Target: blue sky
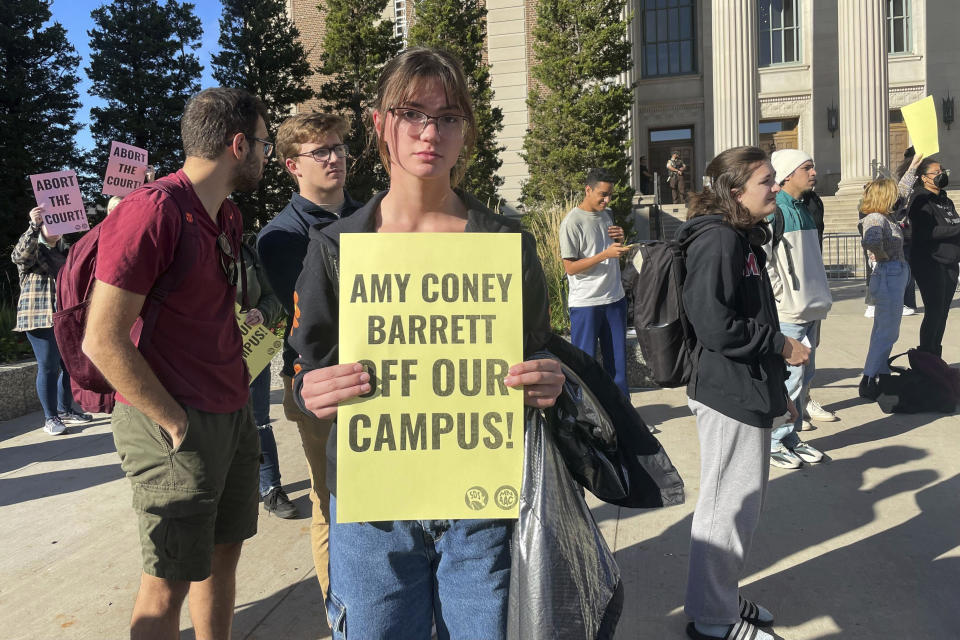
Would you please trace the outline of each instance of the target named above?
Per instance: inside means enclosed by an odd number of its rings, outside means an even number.
[[[86,33],[93,28],[94,24],[90,14],[92,10],[106,3],[106,0],[54,0],[51,6],[52,20],[61,23],[67,31],[68,38],[82,58],[78,73],[81,79],[77,87],[82,105],[78,115],[78,121],[85,126],[89,121],[89,109],[101,101],[88,95],[90,84],[84,70],[89,63],[89,37]],[[210,64],[210,55],[218,49],[219,20],[222,9],[220,0],[199,0],[195,5],[195,13],[200,18],[203,30],[202,43],[198,53],[200,63],[203,67],[201,82],[202,87],[214,86],[214,82],[211,75]],[[89,130],[86,126],[78,133],[77,140],[82,149],[88,149],[93,145]]]

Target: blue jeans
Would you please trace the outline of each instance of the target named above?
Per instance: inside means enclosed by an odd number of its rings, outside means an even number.
[[[599,339],[604,368],[625,396],[629,397],[626,373],[626,318],[627,302],[625,297],[615,303],[584,307],[573,307],[569,309],[571,325],[571,343],[592,357],[596,357],[596,344]]]
[[[261,449],[261,461],[259,473],[260,477],[259,488],[261,496],[265,496],[271,489],[281,486],[281,477],[279,469],[277,446],[270,422],[269,412],[270,408],[270,388],[271,370],[268,365],[250,384],[250,393],[254,419],[257,426]]]
[[[801,341],[804,337],[808,338],[810,345],[809,361],[806,365],[788,366],[788,377],[785,384],[787,394],[794,402],[798,411],[798,417],[794,423],[788,422],[778,427],[773,428],[771,434],[771,451],[777,450],[782,442],[788,449],[795,446],[801,441],[798,434],[802,424],[804,407],[807,399],[810,383],[815,373],[815,352],[819,343],[820,321],[798,324],[788,323],[781,323],[780,330],[783,335]]]
[[[510,566],[510,542],[514,520],[424,520],[359,523],[336,523],[336,497],[330,496],[330,590],[325,604],[334,640],[429,639],[434,620],[438,639],[482,638],[488,640],[505,640]]]
[[[867,357],[864,366],[864,375],[872,378],[877,375],[890,373],[888,362],[893,346],[898,339],[901,322],[904,291],[910,277],[910,269],[906,263],[899,261],[892,262],[878,262],[873,272],[869,286],[875,306],[875,312]]]
[[[54,418],[60,413],[72,410],[72,396],[70,378],[62,362],[52,327],[25,331],[34,352],[38,365],[36,384],[37,393],[46,418]]]

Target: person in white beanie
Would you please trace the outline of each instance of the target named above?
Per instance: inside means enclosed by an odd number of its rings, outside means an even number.
[[[775,178],[781,189],[776,196],[778,211],[766,218],[773,228],[772,239],[764,246],[768,257],[766,266],[776,300],[782,334],[809,344],[810,354],[807,365],[788,366],[787,393],[798,408],[805,406],[810,383],[815,372],[815,352],[819,343],[820,325],[832,306],[832,298],[825,273],[817,228],[814,220],[803,201],[804,194],[812,190],[816,183],[816,172],[813,157],[797,148],[775,151],[771,157]],[[783,468],[799,468],[804,464],[822,461],[823,453],[799,438],[803,417],[802,412],[794,421],[774,426],[771,436],[771,464]]]

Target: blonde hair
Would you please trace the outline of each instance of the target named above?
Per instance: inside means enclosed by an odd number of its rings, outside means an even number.
[[[109,200],[106,206],[106,213],[109,215],[115,208],[124,199],[120,196],[112,196]]]
[[[294,115],[285,119],[278,129],[276,137],[276,147],[279,162],[285,167],[286,159],[295,157],[300,151],[300,144],[314,142],[331,133],[338,136],[342,141],[346,137],[350,127],[346,119],[339,115],[319,112],[311,112]]]
[[[860,207],[860,211],[865,214],[874,213],[880,213],[886,215],[891,212],[898,197],[898,191],[896,182],[889,178],[878,178],[866,184],[864,188],[864,195]]]
[[[372,106],[382,117],[390,109],[400,106],[412,99],[428,80],[436,79],[441,83],[449,104],[457,107],[466,118],[463,149],[451,174],[451,182],[455,187],[464,176],[476,142],[476,120],[471,98],[461,63],[455,56],[443,50],[424,47],[414,47],[406,50],[386,63],[378,80],[376,97]],[[378,151],[386,172],[390,173],[390,156],[383,129],[375,132]],[[381,117],[380,123],[384,123],[385,119]],[[376,128],[370,125],[371,132]]]

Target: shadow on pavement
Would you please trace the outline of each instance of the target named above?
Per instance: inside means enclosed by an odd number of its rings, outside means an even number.
[[[8,447],[0,449],[0,474],[24,468],[34,463],[54,459],[61,460],[82,458],[95,456],[116,451],[111,433],[101,434],[81,435],[72,437],[68,434],[33,443]]]
[[[0,433],[0,442],[10,440],[35,430],[40,432],[44,424],[43,413],[38,411],[9,421],[3,425],[3,429]],[[89,423],[82,425],[68,425],[68,433],[58,436],[50,436],[46,434],[42,434],[44,438],[62,438],[78,434],[93,427],[109,424],[110,416],[97,416]]]
[[[57,495],[79,491],[124,477],[119,463],[107,465],[47,472],[19,477],[7,478],[3,479],[3,490],[0,494],[0,506],[6,506]]]
[[[858,458],[805,466],[770,479],[761,519],[747,561],[745,576],[764,571],[784,558],[825,544],[878,520],[878,503],[894,496],[919,490],[918,503],[923,512],[905,523],[754,581],[745,587],[743,594],[772,610],[779,625],[796,626],[827,617],[840,631],[836,634],[817,638],[946,638],[957,632],[960,585],[956,580],[960,558],[936,559],[960,544],[960,520],[956,519],[960,475],[925,488],[941,479],[933,469],[915,470],[896,475],[867,490],[872,469],[893,467],[927,457],[925,450],[904,446],[887,446],[866,453]],[[686,581],[692,514],[655,536],[619,550],[616,555],[623,577],[628,604],[632,599],[638,606],[626,606],[620,628],[642,629],[645,620],[666,620],[681,638],[686,620],[682,613]],[[921,594],[920,601],[889,602],[889,591]],[[840,446],[836,435],[814,443],[819,449]],[[599,518],[610,516],[605,505],[593,511]],[[917,588],[889,587],[894,580]],[[873,431],[870,441],[887,436]],[[633,517],[629,510],[623,510],[622,517]]]
[[[252,602],[238,604],[235,610],[232,637],[245,640],[270,640],[285,639],[310,640],[330,637],[329,628],[327,624],[321,589],[312,572],[309,576],[279,591]],[[180,640],[197,640],[195,631],[191,628],[181,631]],[[307,629],[313,630],[310,635],[303,635]]]

